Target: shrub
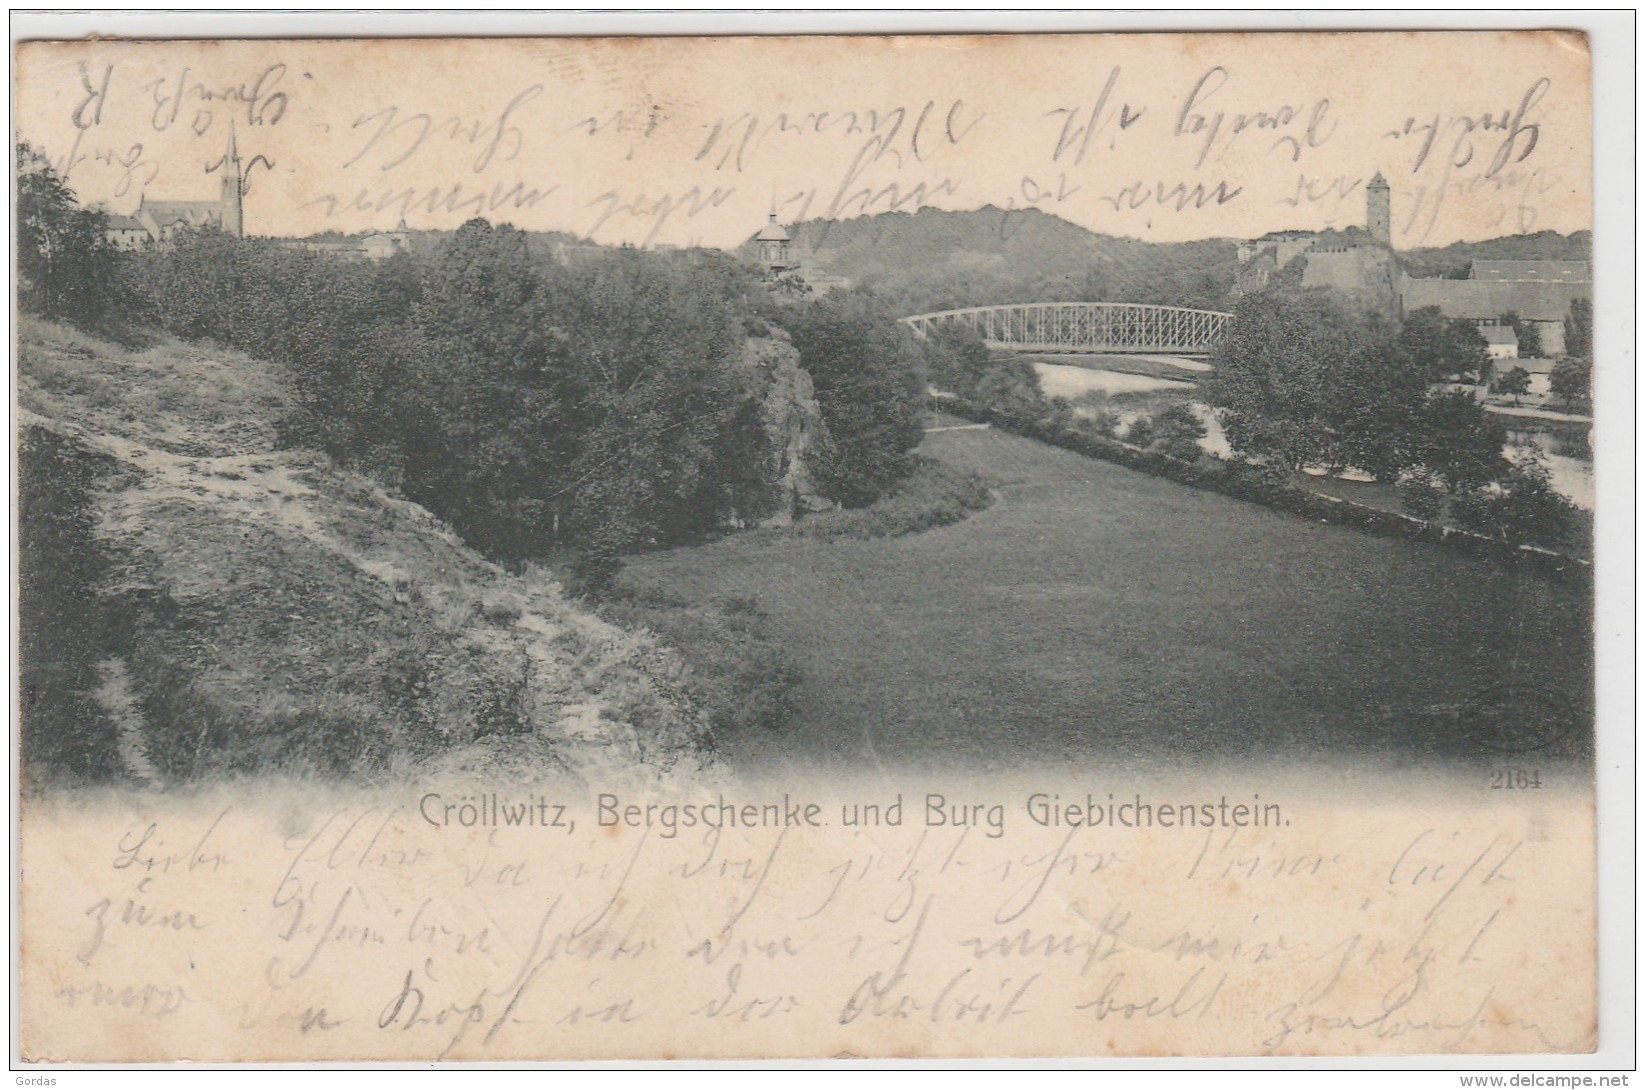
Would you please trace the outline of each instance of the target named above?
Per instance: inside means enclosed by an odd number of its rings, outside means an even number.
[[[1186,461],[1196,460],[1202,452],[1198,442],[1208,433],[1204,424],[1188,404],[1177,403],[1163,407],[1152,415],[1152,445],[1168,456]]]
[[[38,426],[24,430],[19,449],[19,585],[21,766],[29,783],[47,780],[89,781],[116,778],[122,770],[115,725],[93,699],[99,659],[115,650],[109,643],[115,623],[101,624],[104,609],[97,590],[110,565],[94,537],[91,492],[114,467],[110,459],[92,455],[61,436]]]
[[[1444,510],[1445,491],[1442,481],[1430,471],[1417,471],[1400,480],[1397,487],[1402,505],[1409,515],[1427,521],[1434,521],[1441,517]]]
[[[23,309],[87,326],[97,326],[118,303],[117,270],[119,255],[106,239],[106,214],[80,207],[77,196],[55,169],[26,143],[15,145],[17,291],[18,303]]]
[[[1535,451],[1518,458],[1504,480],[1470,490],[1453,501],[1453,512],[1464,527],[1510,545],[1532,544],[1551,549],[1562,547],[1576,522],[1574,505],[1553,490],[1547,468]]]
[[[818,513],[804,517],[787,530],[788,534],[823,540],[860,539],[894,537],[960,522],[970,513],[987,508],[993,496],[980,476],[957,470],[931,459],[917,458],[915,472],[869,507]]]
[[[597,606],[601,617],[626,627],[642,626],[655,633],[681,656],[688,668],[680,683],[690,701],[703,710],[715,736],[727,737],[753,730],[776,730],[786,724],[798,706],[797,688],[802,676],[778,640],[767,633],[768,621],[755,599],[733,597],[718,602],[687,603],[658,590],[620,586]]]

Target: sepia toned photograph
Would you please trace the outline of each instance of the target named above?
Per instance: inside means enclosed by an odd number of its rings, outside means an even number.
[[[1631,408],[1605,404],[1628,316],[1596,314],[1594,69],[1587,33],[1550,30],[977,34],[27,40],[13,44],[16,1061],[32,1065],[979,1059],[1038,1061],[1552,1056],[1566,1067],[1601,1047],[1597,766],[1606,708],[1603,521],[1618,481],[1602,451],[1632,444]]]

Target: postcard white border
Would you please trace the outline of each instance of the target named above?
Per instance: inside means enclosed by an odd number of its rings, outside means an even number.
[[[1637,396],[1636,139],[1636,17],[1634,11],[1491,10],[1027,11],[533,11],[195,11],[11,12],[11,41],[96,35],[152,38],[315,37],[502,37],[558,35],[667,35],[1106,32],[1211,30],[1572,29],[1589,33],[1594,73],[1596,356],[1616,361],[1596,372],[1596,663],[1599,684],[1597,746],[1600,1016],[1600,1049],[1591,1056],[1430,1056],[1305,1059],[1076,1059],[1052,1061],[873,1062],[850,1069],[1081,1068],[1139,1077],[1171,1071],[1217,1071],[1234,1083],[1271,1085],[1275,1073],[1338,1073],[1345,1082],[1375,1071],[1434,1072],[1432,1085],[1458,1086],[1455,1072],[1630,1071],[1637,1067],[1637,749],[1635,740]],[[16,1066],[18,1031],[10,1001],[18,984],[14,962],[6,997],[13,1072],[52,1075],[62,1087],[117,1077],[125,1085],[172,1085],[172,1071],[129,1069],[101,1076],[94,1068]],[[714,1070],[847,1066],[745,1063],[540,1065],[589,1070],[678,1067]],[[304,1076],[362,1076],[369,1083],[389,1074],[379,1066],[324,1066]],[[14,630],[8,629],[8,701],[16,668]],[[12,880],[11,951],[17,950],[16,880]],[[16,798],[11,806],[12,858],[16,858]],[[11,444],[0,459],[10,473]],[[15,629],[15,585],[9,598]],[[3,548],[10,566],[12,534]]]

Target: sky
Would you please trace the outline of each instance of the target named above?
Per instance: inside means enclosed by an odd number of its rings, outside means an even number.
[[[1481,31],[1452,33],[1166,34],[761,38],[649,38],[23,43],[15,63],[17,132],[63,171],[84,202],[128,214],[141,199],[215,198],[231,130],[246,172],[246,231],[271,235],[453,227],[476,215],[528,229],[563,231],[601,243],[735,247],[775,212],[783,223],[924,208],[1038,208],[1099,232],[1163,242],[1364,224],[1366,182],[1380,170],[1392,188],[1393,244],[1405,249],[1547,229],[1565,232],[1591,227],[1591,77],[1586,41],[1580,34]]]

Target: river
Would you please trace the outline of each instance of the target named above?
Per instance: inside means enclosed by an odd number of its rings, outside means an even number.
[[[1140,374],[1086,366],[1064,365],[1038,361],[1034,365],[1046,395],[1074,400],[1093,391],[1111,395],[1170,392],[1188,394],[1196,388],[1192,379]],[[1535,448],[1548,468],[1552,487],[1579,507],[1592,512],[1595,505],[1595,488],[1592,462],[1553,452],[1558,447],[1547,433],[1532,430],[1512,429],[1504,453],[1515,458]],[[1200,445],[1208,453],[1225,459],[1233,454],[1221,427],[1207,405],[1195,401],[1192,406],[1208,430]],[[1125,427],[1139,414],[1120,405],[1114,409]],[[1169,360],[1173,366],[1208,370],[1208,365],[1186,360]]]

